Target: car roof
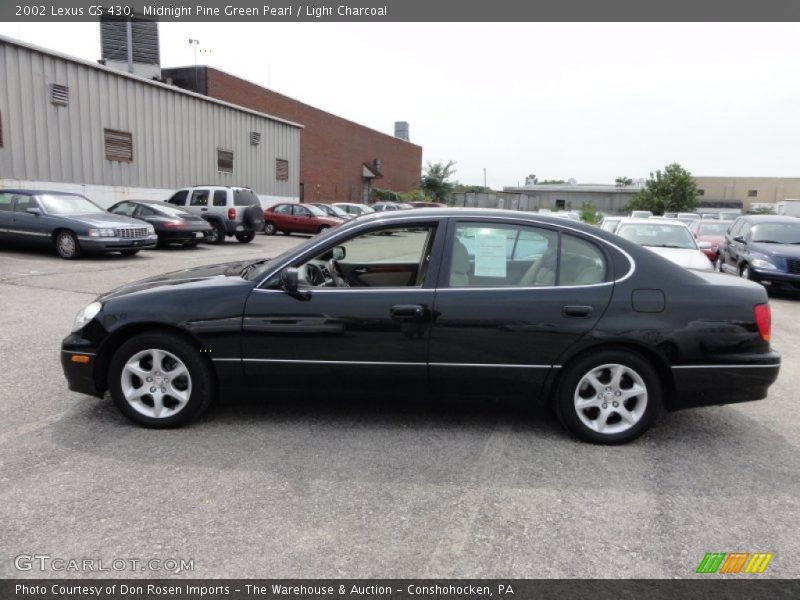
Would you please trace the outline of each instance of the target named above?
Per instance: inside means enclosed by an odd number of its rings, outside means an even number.
[[[58,190],[27,189],[0,189],[0,193],[24,194],[25,195],[39,195],[50,194],[69,195],[81,197],[85,197],[80,194],[72,192],[66,192]]]
[[[772,222],[775,223],[800,223],[800,219],[792,216],[774,215],[744,215],[740,218],[746,219],[744,220],[760,223]]]

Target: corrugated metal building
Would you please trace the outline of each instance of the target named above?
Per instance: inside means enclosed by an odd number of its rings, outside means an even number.
[[[237,185],[251,187],[267,205],[280,201],[297,201],[299,194],[300,125],[245,108],[19,42],[0,36],[0,159],[0,187],[30,187],[80,192],[104,206],[126,198],[166,199],[177,188],[200,184]]]

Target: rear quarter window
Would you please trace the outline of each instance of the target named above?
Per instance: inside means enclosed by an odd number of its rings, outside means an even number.
[[[608,267],[605,255],[596,245],[590,242],[568,234],[562,234],[561,241],[561,252],[559,264],[559,285],[589,285],[603,282],[608,279]]]

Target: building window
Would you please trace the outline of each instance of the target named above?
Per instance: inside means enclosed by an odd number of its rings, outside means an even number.
[[[60,106],[67,106],[69,102],[69,89],[67,85],[55,84],[50,84],[50,102],[55,105]]]
[[[217,149],[217,155],[218,171],[223,172],[229,173],[233,173],[233,165],[234,155],[233,151],[230,151],[221,149]]]
[[[698,189],[698,195],[700,196],[704,196],[705,190],[703,189]]]
[[[757,190],[748,190],[748,197],[757,197],[758,193],[757,194]]]
[[[289,178],[289,164],[288,160],[282,159],[276,159],[276,180],[281,181],[287,181]]]
[[[104,143],[106,159],[110,161],[129,162],[133,162],[133,145],[131,133],[108,129],[104,129]]]
[[[259,132],[250,132],[250,144],[254,146],[258,146],[260,144],[261,140],[261,133]]]

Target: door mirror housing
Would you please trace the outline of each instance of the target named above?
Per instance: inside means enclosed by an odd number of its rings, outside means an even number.
[[[342,261],[346,256],[346,250],[344,246],[337,246],[332,249],[331,258],[336,261]]]
[[[293,267],[287,267],[281,272],[280,279],[282,288],[289,293],[295,293],[298,291],[299,283],[299,276],[298,269]]]
[[[27,213],[32,214],[37,216],[41,216],[42,215],[42,211],[40,208],[36,207],[28,207],[26,210]]]
[[[736,236],[732,239],[736,242],[741,243],[745,243],[745,240],[743,236]]]

